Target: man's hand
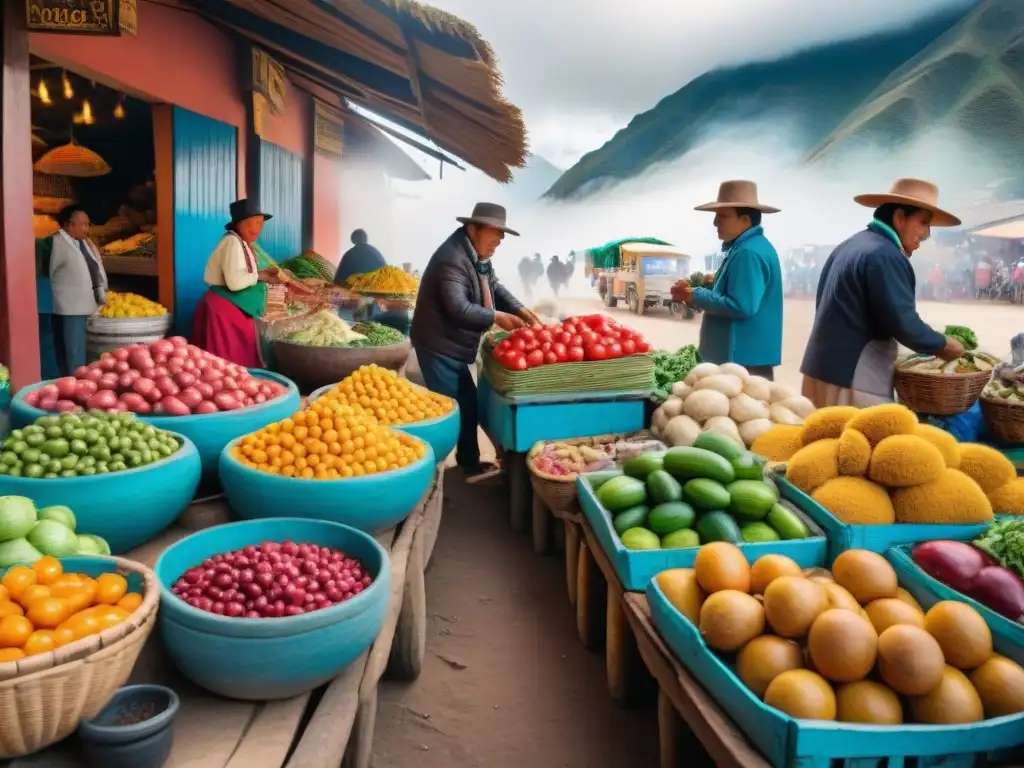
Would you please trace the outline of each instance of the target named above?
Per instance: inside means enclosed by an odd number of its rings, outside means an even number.
[[[679,301],[689,304],[692,302],[694,291],[693,287],[688,283],[683,282],[674,287],[673,294],[673,298],[675,298]]]
[[[525,308],[520,309],[518,315],[528,325],[538,325],[543,324],[541,320],[532,310]]]
[[[942,350],[936,353],[936,356],[945,361],[950,361],[958,359],[964,355],[965,349],[960,341],[952,337],[947,336],[945,345]]]
[[[509,313],[499,311],[495,311],[494,323],[504,330],[510,332],[525,325],[524,320],[517,316]]]

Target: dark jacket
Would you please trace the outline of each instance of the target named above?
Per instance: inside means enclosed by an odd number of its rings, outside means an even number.
[[[412,343],[435,353],[467,363],[475,362],[482,335],[494,325],[495,310],[516,314],[523,306],[498,280],[493,268],[489,279],[495,309],[488,309],[483,306],[480,282],[475,265],[477,260],[464,229],[459,228],[434,253],[422,275],[412,322],[411,335]]]
[[[825,263],[817,288],[816,315],[801,367],[802,374],[831,384],[883,396],[891,396],[892,371],[899,343],[918,353],[934,354],[945,346],[945,337],[927,325],[919,316],[915,302],[915,276],[909,259],[882,227],[874,224],[836,247]]]
[[[369,273],[386,266],[386,261],[378,249],[367,243],[361,243],[354,246],[345,252],[335,273],[334,281],[335,285],[342,285],[351,275]]]

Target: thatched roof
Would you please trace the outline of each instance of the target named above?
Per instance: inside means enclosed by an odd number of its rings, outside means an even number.
[[[188,0],[189,5],[224,27],[233,30],[264,49],[301,80],[312,83],[423,136],[502,182],[511,180],[511,169],[524,166],[526,154],[525,126],[520,110],[504,98],[494,53],[472,25],[452,15],[409,0]]]

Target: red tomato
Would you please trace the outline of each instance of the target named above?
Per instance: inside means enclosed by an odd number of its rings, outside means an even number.
[[[567,357],[569,361],[576,362],[583,361],[585,357],[584,349],[579,345],[575,345],[568,348],[567,353]]]
[[[531,368],[539,366],[544,363],[544,354],[540,349],[535,349],[528,353],[525,359],[527,366]]]
[[[492,358],[500,362],[503,360],[505,351],[499,347],[495,347],[492,353]]]
[[[544,364],[554,364],[560,362],[556,354],[552,351],[548,351],[544,353]]]
[[[650,346],[647,342],[643,341],[637,341],[636,346],[636,353],[645,353],[650,350]]]
[[[585,358],[588,360],[604,360],[608,358],[608,352],[605,346],[599,343],[595,343],[587,346],[585,349]]]
[[[568,351],[566,345],[559,342],[557,342],[552,345],[551,351],[555,354],[558,362],[566,362],[568,355]]]
[[[504,338],[496,345],[496,349],[503,351],[510,349],[512,344],[508,338]]]
[[[517,335],[517,336],[510,337],[510,349],[514,351],[523,352],[526,348],[526,344],[525,340],[521,337]]]
[[[563,332],[571,336],[575,336],[578,332],[577,324],[567,321],[562,326]]]
[[[549,343],[553,340],[553,336],[551,332],[547,329],[543,329],[537,333],[537,337],[540,342],[545,343],[545,342]]]
[[[623,355],[633,355],[636,351],[636,342],[631,338],[623,339],[621,343],[622,351]]]
[[[549,340],[541,342],[540,347],[541,351],[546,353],[552,349],[553,342]]]
[[[571,344],[572,338],[572,334],[565,332],[561,332],[553,335],[553,340],[565,345]]]
[[[525,358],[522,353],[513,350],[507,353],[505,359],[505,366],[512,370],[525,370],[528,366]]]
[[[523,328],[516,331],[516,335],[523,339],[525,342],[529,342],[535,340],[535,334],[531,328]]]
[[[586,330],[581,333],[582,340],[584,345],[593,345],[599,343],[599,338],[598,334],[590,330]]]
[[[608,356],[610,358],[616,358],[621,357],[623,353],[623,349],[621,345],[617,342],[613,342],[607,346]]]
[[[617,338],[610,334],[604,336],[600,339],[600,343],[609,348],[612,344],[617,343]]]

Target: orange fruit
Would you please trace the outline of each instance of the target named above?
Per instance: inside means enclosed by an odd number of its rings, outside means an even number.
[[[942,681],[945,664],[942,650],[938,642],[926,630],[907,624],[896,624],[886,629],[878,638],[877,649],[878,672],[883,681],[897,693],[912,696],[918,696],[931,693]]]
[[[991,718],[1024,712],[1024,668],[1011,659],[998,655],[994,655],[971,673],[970,680],[981,698],[986,716]]]
[[[20,616],[24,615],[24,608],[19,604],[10,600],[0,600],[0,619],[8,615],[16,615]]]
[[[71,615],[72,611],[67,599],[48,597],[34,601],[29,605],[26,616],[35,627],[42,629],[53,629],[57,627]]]
[[[30,586],[34,585],[37,580],[37,576],[34,570],[26,566],[19,565],[11,568],[2,578],[2,583],[7,589],[12,599],[18,600],[23,592]]]
[[[980,721],[984,718],[983,703],[978,693],[967,677],[958,669],[946,664],[939,685],[927,694],[911,697],[909,701],[910,711],[917,722],[927,724],[960,724]]]
[[[4,585],[0,584],[0,601],[5,600],[9,600],[10,596],[9,592]]]
[[[765,703],[797,719],[836,720],[837,704],[835,694],[828,682],[819,675],[806,669],[796,669],[783,672],[773,679],[766,690],[764,698]]]
[[[879,598],[896,598],[898,594],[897,576],[893,568],[882,555],[865,550],[847,550],[838,556],[832,565],[832,574],[838,584],[848,590],[860,604],[864,605]]]
[[[697,581],[703,590],[709,594],[724,590],[733,590],[749,594],[751,585],[751,570],[744,554],[736,545],[726,542],[711,542],[700,547],[694,561],[694,569]]]
[[[118,601],[117,606],[122,608],[131,613],[138,609],[141,605],[143,601],[143,596],[138,593],[130,592]]]
[[[44,585],[50,585],[63,575],[63,567],[61,563],[57,558],[48,555],[39,559],[33,566],[37,579],[37,583]]]
[[[41,584],[34,584],[23,591],[18,601],[26,607],[37,600],[50,597],[50,591],[49,587]]]
[[[6,648],[0,648],[0,663],[3,663],[15,661],[25,658],[25,653],[21,648],[11,647]]]
[[[790,638],[798,638],[806,635],[817,617],[829,608],[828,596],[823,586],[799,576],[781,576],[772,581],[764,593],[764,606],[766,619],[777,635]]]
[[[64,628],[68,628],[74,633],[75,639],[80,639],[95,634],[101,630],[101,625],[97,616],[87,609],[74,614],[65,622],[58,627],[58,630]]]
[[[798,564],[790,558],[782,555],[774,554],[768,554],[761,557],[751,566],[750,573],[751,585],[750,590],[752,594],[763,594],[768,586],[774,579],[784,576],[801,576],[801,570]]]
[[[58,648],[73,642],[77,639],[73,630],[64,624],[54,630],[54,637],[55,643]]]
[[[796,642],[772,635],[762,635],[751,640],[739,651],[736,661],[736,673],[749,689],[759,697],[763,696],[769,684],[781,673],[793,669],[803,668],[803,651]]]
[[[125,609],[115,606],[97,606],[94,610],[94,614],[100,626],[100,631],[110,628],[119,624],[126,620],[130,614]]]
[[[851,611],[843,609],[828,609],[815,619],[808,634],[807,647],[815,668],[828,680],[843,683],[861,680],[870,673],[876,661],[878,637],[872,625]]]
[[[867,604],[864,609],[879,635],[891,626],[898,624],[907,624],[924,628],[924,615],[908,603],[898,598],[880,598]]]
[[[867,680],[862,680],[841,685],[836,692],[837,706],[837,719],[841,721],[885,725],[898,725],[903,723],[902,706],[899,697],[888,687],[880,683]]]
[[[709,595],[700,608],[699,619],[699,629],[708,646],[718,651],[736,651],[754,638],[762,634],[765,626],[765,615],[763,606],[756,598],[737,590],[722,590]]]
[[[121,575],[114,573],[103,573],[96,580],[96,591],[95,602],[107,605],[115,605],[127,592],[128,585],[126,579]]]
[[[31,656],[52,651],[57,647],[54,633],[50,630],[35,630],[28,638],[23,646],[26,656]]]
[[[32,624],[25,616],[9,615],[0,620],[0,648],[7,647],[22,647],[35,628]]]
[[[981,665],[993,655],[993,645],[991,632],[987,624],[977,611],[965,603],[950,600],[938,602],[929,609],[924,618],[924,629],[936,639],[942,650],[946,663],[960,669],[969,670]]]

